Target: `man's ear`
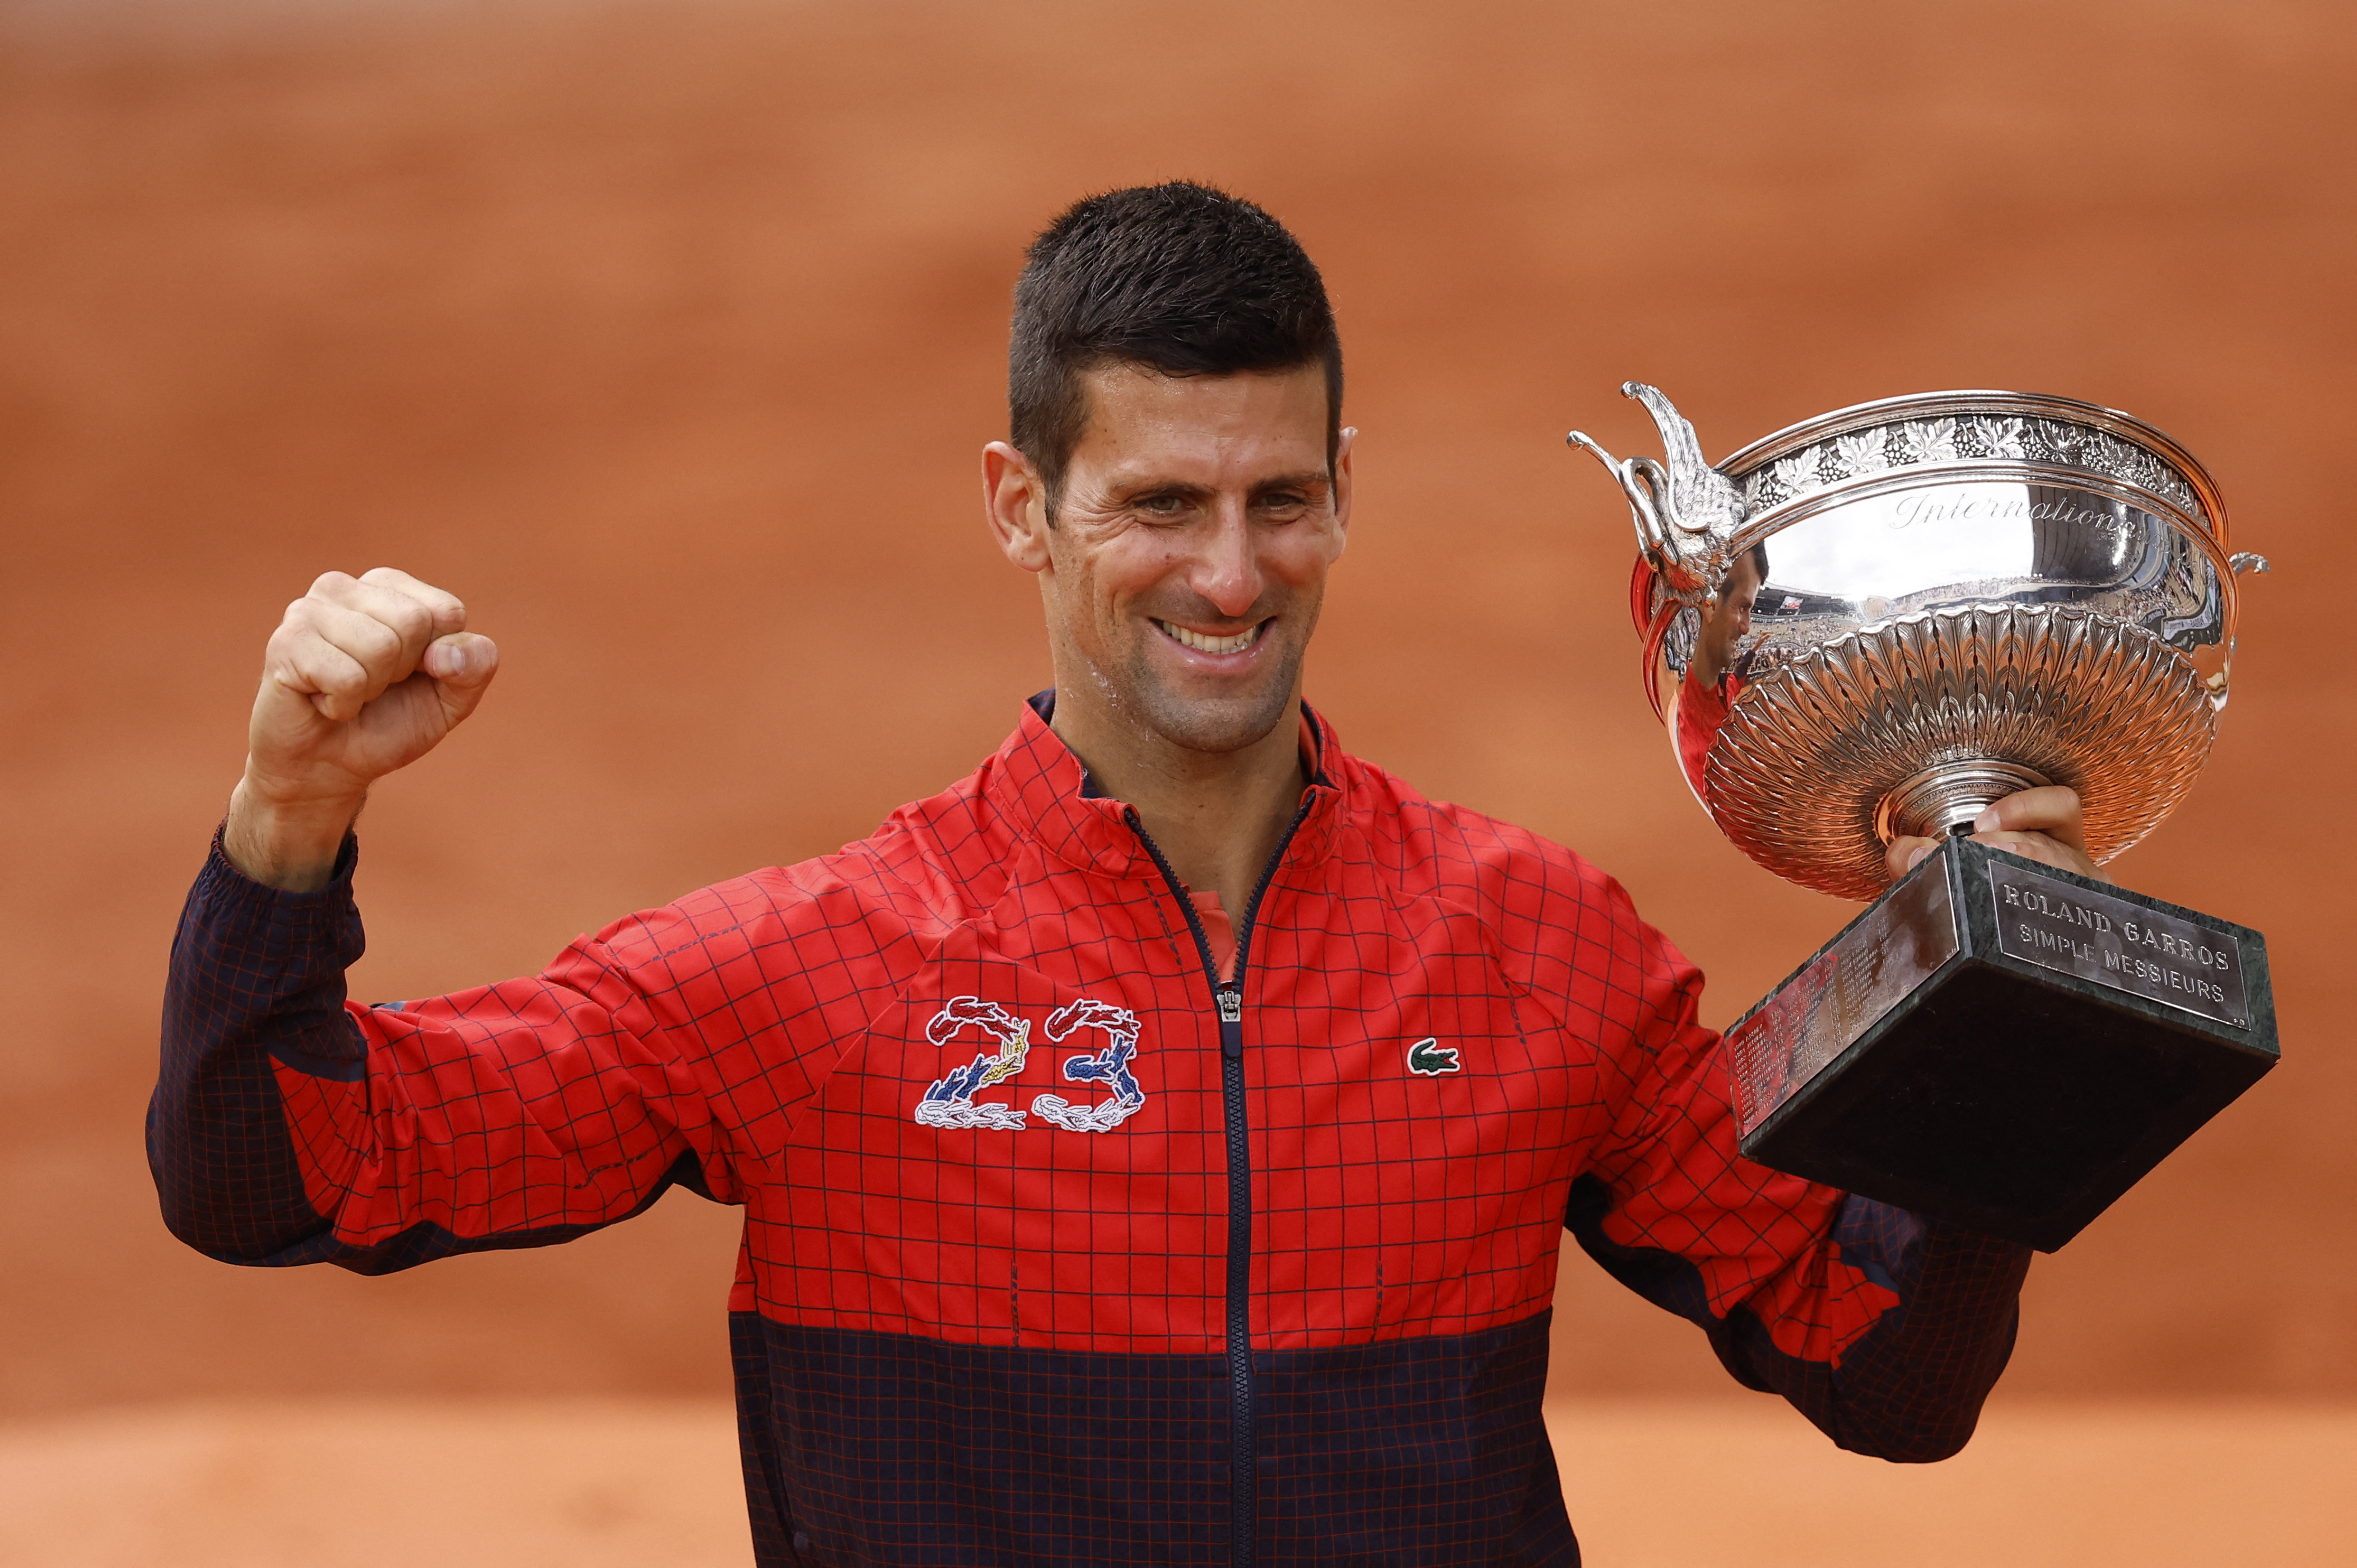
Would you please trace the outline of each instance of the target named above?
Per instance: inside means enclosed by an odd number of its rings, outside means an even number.
[[[1046,570],[1050,562],[1045,486],[1035,466],[1021,452],[1004,441],[993,441],[983,449],[982,461],[986,521],[1002,551],[1012,563],[1035,574]]]
[[[1345,427],[1339,431],[1332,474],[1334,515],[1338,527],[1347,535],[1353,493],[1352,454],[1358,430],[1354,427]]]

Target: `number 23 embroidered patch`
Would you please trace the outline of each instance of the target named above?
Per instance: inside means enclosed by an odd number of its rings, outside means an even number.
[[[974,1094],[1017,1075],[1024,1067],[1031,1043],[1031,1025],[997,1004],[969,995],[952,998],[929,1021],[925,1036],[933,1046],[946,1046],[963,1031],[974,1030],[996,1046],[928,1086],[912,1116],[920,1124],[950,1129],[1025,1130],[1027,1112],[1008,1103],[975,1101]],[[1063,1077],[1070,1082],[1093,1085],[1110,1091],[1113,1098],[1092,1104],[1075,1104],[1056,1094],[1036,1095],[1028,1110],[1053,1124],[1074,1132],[1111,1133],[1145,1105],[1146,1097],[1133,1070],[1141,1026],[1134,1013],[1112,1004],[1084,998],[1060,1008],[1046,1020],[1045,1036],[1058,1043],[1083,1029],[1095,1028],[1106,1036],[1107,1046],[1097,1054],[1072,1056],[1062,1064]]]

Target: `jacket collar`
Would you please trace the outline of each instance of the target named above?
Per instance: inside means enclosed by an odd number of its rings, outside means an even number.
[[[981,789],[985,799],[1017,831],[1039,843],[1048,853],[1075,867],[1120,877],[1159,878],[1159,872],[1140,833],[1130,825],[1126,804],[1104,793],[1050,726],[1054,696],[1052,689],[1028,699],[1017,728],[986,766]],[[1303,800],[1308,809],[1286,852],[1286,865],[1312,864],[1330,853],[1340,815],[1340,778],[1347,777],[1349,762],[1331,726],[1304,703],[1302,710],[1312,756],[1311,781]]]

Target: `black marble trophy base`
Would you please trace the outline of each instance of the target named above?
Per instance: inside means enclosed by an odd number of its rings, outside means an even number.
[[[2062,1245],[2278,1059],[2265,942],[2257,932],[1954,838],[1919,865],[1727,1032],[1744,1155],[1770,1166],[2051,1251]]]

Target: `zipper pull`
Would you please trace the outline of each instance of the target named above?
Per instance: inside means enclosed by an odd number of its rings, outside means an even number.
[[[1243,1053],[1243,1040],[1241,1025],[1242,1006],[1240,989],[1232,985],[1222,985],[1215,992],[1221,1027],[1222,1048],[1224,1057],[1232,1059],[1241,1059]]]

